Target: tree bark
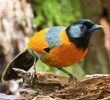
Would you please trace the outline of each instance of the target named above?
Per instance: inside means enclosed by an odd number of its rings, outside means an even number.
[[[42,100],[48,98],[50,98],[50,100],[56,100],[56,97],[59,100],[66,100],[70,99],[77,100],[97,100],[95,99],[106,100],[104,99],[108,98],[110,99],[110,80],[110,75],[108,74],[101,74],[87,75],[82,78],[77,80],[77,85],[75,88],[73,84],[74,84],[73,80],[71,80],[68,82],[67,83],[68,79],[67,77],[54,74],[46,73],[37,73],[36,72],[35,77],[32,85],[31,82],[31,78],[30,80],[31,74],[31,73],[20,69],[14,68],[14,69],[18,74],[19,76],[23,78],[22,89],[20,91],[20,95],[21,95],[20,99],[24,99],[39,100],[39,99]]]

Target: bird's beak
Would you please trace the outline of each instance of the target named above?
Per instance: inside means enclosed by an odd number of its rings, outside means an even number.
[[[103,26],[99,25],[95,25],[87,31],[89,31],[89,33],[91,33],[96,30],[103,28]]]
[[[94,25],[94,30],[100,29],[104,27],[100,25]]]

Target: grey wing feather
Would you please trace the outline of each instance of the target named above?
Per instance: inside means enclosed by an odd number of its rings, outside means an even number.
[[[62,31],[62,30],[66,28],[67,27],[59,26],[55,26],[57,27],[53,27],[48,30],[45,34],[45,38],[48,43],[50,48],[54,48],[58,46],[61,46],[62,44],[62,42],[60,38]]]

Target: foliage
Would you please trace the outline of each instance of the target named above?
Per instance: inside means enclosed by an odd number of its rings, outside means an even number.
[[[56,25],[61,26],[67,26],[72,23],[76,20],[80,19],[82,15],[81,14],[79,5],[78,0],[64,0],[66,1],[62,0],[37,0],[38,3],[37,8],[38,9],[37,12],[37,17],[35,19],[37,24],[40,25],[43,23],[43,27],[52,27]]]

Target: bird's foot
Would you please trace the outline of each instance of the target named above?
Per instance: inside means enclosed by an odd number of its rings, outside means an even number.
[[[77,85],[77,78],[71,74],[70,75],[68,81],[68,82],[73,81],[74,87],[78,86]]]
[[[29,73],[31,73],[30,80],[31,78],[31,84],[33,84],[36,73],[39,73],[35,70],[33,70]]]
[[[65,85],[62,86],[67,86],[69,84],[73,83],[74,87],[78,86],[77,85],[77,78],[70,73],[66,71],[66,70],[61,67],[59,68],[58,69],[62,71],[69,76],[69,80],[67,81]]]
[[[71,74],[70,73],[69,78],[66,83],[63,84],[63,86],[74,85],[75,88],[77,85],[77,78]]]

